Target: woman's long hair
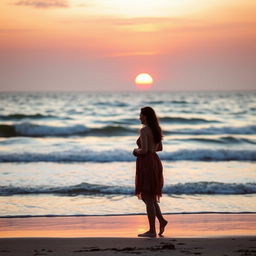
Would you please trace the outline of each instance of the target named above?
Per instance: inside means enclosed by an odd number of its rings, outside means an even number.
[[[160,143],[163,137],[162,130],[159,124],[159,122],[154,110],[150,107],[149,106],[141,108],[141,114],[145,116],[147,121],[147,125],[151,128],[153,135],[155,143]]]

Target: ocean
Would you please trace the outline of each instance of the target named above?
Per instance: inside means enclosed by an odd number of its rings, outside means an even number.
[[[0,93],[0,217],[35,216],[119,215],[145,214],[145,205],[134,196],[135,158],[132,154],[141,125],[139,119],[140,107],[152,106],[158,115],[164,135],[163,152],[158,153],[163,165],[165,178],[161,208],[164,214],[188,213],[256,213],[256,92],[140,92],[40,92]]]

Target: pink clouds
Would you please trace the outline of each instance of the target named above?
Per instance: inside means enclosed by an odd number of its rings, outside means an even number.
[[[16,5],[21,6],[30,6],[30,7],[46,9],[51,8],[59,8],[68,7],[67,1],[65,0],[21,0],[17,2],[16,1]]]

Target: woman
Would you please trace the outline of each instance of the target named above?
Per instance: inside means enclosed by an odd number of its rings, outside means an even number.
[[[143,126],[140,131],[140,136],[137,141],[138,148],[134,148],[133,154],[137,157],[136,164],[135,193],[138,197],[138,198],[143,200],[146,205],[147,214],[149,223],[149,231],[138,235],[140,237],[156,237],[155,221],[155,217],[157,217],[159,221],[160,225],[160,230],[158,234],[162,235],[166,226],[168,222],[162,216],[160,208],[158,204],[159,200],[162,195],[163,180],[162,165],[156,151],[162,151],[162,131],[155,113],[151,107],[145,107],[141,109],[140,120]]]

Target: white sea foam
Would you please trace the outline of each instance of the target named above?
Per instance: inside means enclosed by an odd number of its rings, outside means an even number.
[[[134,194],[134,187],[128,186],[112,186],[84,183],[79,184],[71,186],[56,187],[42,186],[32,187],[34,186],[27,187],[5,186],[0,186],[0,195],[3,196],[11,195],[28,194],[67,194],[75,196],[80,194],[99,195],[107,195],[111,194],[126,195],[130,195]],[[218,194],[222,195],[235,194],[252,194],[256,193],[256,183],[232,183],[210,182],[196,182],[192,183],[181,183],[170,185],[166,185],[163,190],[164,194],[172,195],[172,194],[176,195],[185,194],[189,195],[202,194]]]
[[[49,135],[56,136],[56,135],[61,136],[76,134],[86,133],[89,129],[83,125],[76,125],[64,127],[60,126],[55,126],[39,125],[27,122],[23,122],[25,123],[16,124],[14,127],[17,134],[28,136],[45,136]]]
[[[249,126],[230,127],[229,126],[217,127],[212,126],[210,127],[198,129],[182,129],[170,131],[166,131],[168,135],[169,134],[185,134],[197,135],[199,134],[204,135],[227,134],[256,134],[256,125],[247,125]]]
[[[25,152],[23,153],[0,153],[0,162],[126,162],[135,161],[135,157],[128,151],[120,149],[112,149],[114,150],[96,151],[91,150],[73,151],[64,151],[44,153]],[[170,161],[191,160],[189,161],[229,161],[233,160],[242,161],[256,161],[256,150],[237,150],[221,149],[217,150],[205,149],[198,149],[190,150],[180,150],[172,152],[160,152],[159,155],[161,160]]]
[[[124,125],[118,124],[120,125],[108,125],[100,127],[88,127],[82,124],[62,126],[44,125],[31,122],[24,122],[20,123],[16,123],[9,125],[4,124],[0,125],[0,136],[3,137],[24,136],[31,137],[36,137],[59,136],[57,137],[76,136],[115,136],[136,134],[137,129]],[[163,134],[182,134],[201,135],[236,134],[256,134],[256,125],[246,125],[248,126],[232,127],[209,127],[198,129],[192,129],[164,130]]]

